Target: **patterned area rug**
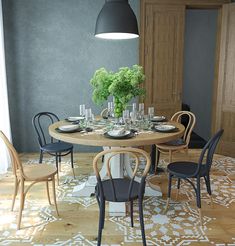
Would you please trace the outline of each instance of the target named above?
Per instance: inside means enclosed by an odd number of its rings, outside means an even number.
[[[70,174],[70,163],[65,161],[62,165],[62,173],[60,176],[60,186],[57,187],[57,193],[59,210],[61,214],[60,219],[56,216],[54,206],[49,206],[46,197],[41,198],[36,196],[45,188],[42,184],[38,189],[33,188],[26,200],[22,221],[22,230],[16,231],[16,222],[18,213],[19,201],[16,201],[15,213],[10,211],[11,203],[11,196],[5,196],[1,197],[0,206],[0,245],[96,245],[96,241],[98,222],[98,208],[95,197],[73,197],[72,193],[74,186],[83,182],[87,179],[87,175],[78,175],[75,180]],[[168,211],[165,215],[163,212],[166,204],[165,199],[158,197],[147,197],[144,202],[145,229],[146,233],[147,245],[193,245],[197,244],[210,245],[235,245],[235,214],[232,220],[233,224],[230,224],[231,232],[226,235],[226,241],[214,240],[214,234],[213,230],[217,230],[215,226],[219,219],[215,216],[215,212],[210,212],[209,198],[207,194],[205,185],[202,186],[202,196],[203,226],[200,226],[197,211],[195,205],[195,196],[191,187],[188,183],[182,182],[180,197],[179,201],[172,200]],[[235,182],[228,177],[235,174],[235,159],[224,157],[214,161],[211,179],[215,206],[212,210],[222,210],[234,208],[235,194]],[[138,217],[138,208],[136,203],[134,206],[134,228],[130,227],[130,217],[110,217],[106,215],[105,227],[103,232],[102,245],[142,245],[141,234]],[[54,163],[54,159],[50,158],[44,160],[48,163]],[[8,174],[1,182],[5,179],[12,179],[12,174]],[[28,165],[38,160],[30,160],[26,162]],[[164,159],[160,164],[164,166]],[[11,190],[12,191],[13,183],[11,181]],[[72,214],[69,219],[68,214]],[[58,232],[62,229],[62,233]]]

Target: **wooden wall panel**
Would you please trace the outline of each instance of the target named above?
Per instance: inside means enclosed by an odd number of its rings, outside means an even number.
[[[169,118],[172,114],[181,109],[182,74],[183,70],[183,56],[184,34],[184,28],[185,6],[173,6],[150,4],[145,5],[144,32],[142,43],[144,43],[142,58],[142,64],[144,67],[146,76],[145,85],[144,85],[147,91],[145,102],[146,106],[154,106],[158,114],[165,115]]]
[[[218,130],[219,128],[223,128],[225,131],[221,142],[219,145],[218,152],[222,154],[231,156],[235,158],[235,27],[235,3],[231,4],[223,5],[222,14],[221,33],[219,62],[218,79],[217,98],[214,119],[215,124],[214,131]]]

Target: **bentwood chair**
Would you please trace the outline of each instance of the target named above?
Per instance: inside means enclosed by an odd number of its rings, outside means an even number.
[[[33,117],[32,122],[33,125],[37,135],[37,139],[39,144],[40,150],[39,164],[40,163],[42,163],[43,157],[43,153],[45,152],[53,156],[55,156],[56,162],[57,171],[58,179],[59,181],[59,172],[58,161],[61,165],[61,157],[70,154],[71,156],[71,165],[74,177],[75,178],[73,159],[73,146],[72,144],[59,141],[55,141],[53,138],[48,135],[48,126],[59,120],[58,116],[53,113],[49,112],[40,112]]]
[[[11,158],[13,173],[15,177],[14,196],[13,194],[12,206],[11,210],[13,211],[16,197],[20,186],[21,186],[20,191],[20,207],[17,225],[17,229],[20,229],[21,222],[22,216],[22,212],[24,208],[24,204],[27,193],[32,186],[36,183],[41,182],[45,182],[46,184],[47,195],[50,206],[51,204],[49,190],[49,184],[50,180],[52,183],[54,202],[57,215],[59,216],[56,199],[55,186],[55,176],[57,172],[56,168],[51,165],[43,164],[39,166],[38,164],[34,165],[23,166],[20,160],[16,150],[1,130],[0,133],[0,137],[5,144],[9,152]],[[26,189],[25,182],[31,182]]]
[[[145,231],[144,229],[143,206],[143,200],[145,188],[146,177],[150,167],[150,159],[148,154],[144,151],[140,149],[128,148],[119,148],[115,149],[109,149],[101,152],[94,158],[93,162],[93,166],[97,180],[97,184],[95,189],[95,193],[96,197],[99,207],[99,224],[97,245],[101,245],[102,231],[104,227],[105,209],[105,202],[129,202],[130,206],[131,226],[134,227],[133,218],[133,201],[138,199],[139,209],[139,216],[141,231],[142,235],[143,245],[146,245]],[[113,157],[120,154],[126,154],[132,157],[135,161],[134,169],[133,174],[131,178],[123,177],[125,178],[112,178],[112,172],[110,166],[110,162]],[[103,155],[108,155],[107,160],[105,164],[106,165],[107,175],[108,179],[101,180],[101,179],[97,165],[98,161]],[[146,161],[145,169],[140,171],[139,168],[139,159],[140,157],[144,158]],[[142,174],[139,182],[136,181],[136,176],[138,169]]]
[[[157,162],[156,169],[157,167],[159,162],[160,154],[161,153],[169,154],[169,163],[172,162],[172,154],[179,151],[184,150],[188,153],[188,147],[190,140],[191,134],[195,125],[196,121],[195,115],[191,112],[187,111],[180,111],[178,112],[177,112],[172,116],[171,121],[179,122],[180,123],[182,118],[188,118],[187,123],[183,137],[179,139],[160,144],[156,144],[157,152]]]
[[[214,153],[217,145],[222,135],[224,130],[221,129],[210,139],[204,147],[199,158],[198,163],[193,162],[189,162],[183,161],[170,163],[167,167],[167,171],[169,172],[168,189],[168,196],[166,208],[165,213],[167,210],[170,202],[171,190],[172,178],[178,178],[177,189],[177,198],[178,196],[180,187],[180,183],[181,179],[188,181],[192,186],[196,194],[196,201],[199,213],[200,223],[202,226],[201,203],[200,189],[201,189],[200,183],[200,179],[203,177],[205,181],[208,193],[210,197],[212,206],[212,195],[210,181],[210,171],[212,163]],[[196,187],[195,185],[190,179],[196,179]],[[203,162],[205,156],[205,164]]]

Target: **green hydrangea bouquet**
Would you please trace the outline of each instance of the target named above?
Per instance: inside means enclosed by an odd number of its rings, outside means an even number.
[[[98,105],[102,105],[108,98],[111,94],[114,98],[114,109],[115,117],[121,117],[123,111],[126,107],[129,101],[133,98],[137,96],[142,96],[145,94],[145,90],[141,86],[145,78],[142,67],[138,65],[133,65],[131,68],[125,67],[120,68],[118,72],[107,71],[105,68],[101,68],[96,71],[93,77],[90,81],[93,88],[93,94],[92,98],[94,102]]]

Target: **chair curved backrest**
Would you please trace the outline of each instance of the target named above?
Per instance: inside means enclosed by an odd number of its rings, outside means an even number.
[[[1,130],[0,132],[0,138],[2,139],[6,146],[10,156],[12,165],[13,172],[15,176],[19,173],[23,175],[24,175],[23,168],[22,164],[20,160],[17,152],[13,146],[5,135]]]
[[[197,176],[199,173],[202,165],[206,165],[206,172],[209,173],[210,171],[213,159],[213,156],[218,143],[224,131],[223,129],[220,129],[206,144],[203,149],[199,158],[198,165],[198,167],[194,175],[195,176]],[[206,160],[205,164],[202,163],[206,153],[207,154],[206,159]]]
[[[38,141],[38,142],[40,146],[41,147],[49,142],[45,134],[45,130],[43,126],[43,122],[47,121],[47,125],[52,124],[57,121],[59,121],[59,120],[58,116],[53,113],[49,112],[40,112],[33,117],[32,122],[33,125],[37,135]],[[50,139],[50,143],[53,143],[54,140],[51,136]]]
[[[93,161],[93,169],[94,169],[97,180],[98,186],[100,193],[101,196],[104,197],[104,195],[101,178],[99,172],[97,165],[98,165],[98,160],[103,156],[107,154],[109,154],[109,156],[105,164],[106,164],[107,175],[110,181],[110,185],[112,190],[113,200],[114,201],[116,201],[116,193],[112,175],[110,167],[110,162],[113,157],[119,154],[127,154],[131,156],[135,161],[134,169],[132,175],[128,190],[128,201],[129,199],[132,191],[133,185],[133,183],[136,177],[137,172],[139,169],[140,157],[142,156],[146,160],[146,164],[144,170],[141,175],[141,178],[139,190],[139,196],[143,196],[144,194],[146,176],[147,176],[150,166],[150,158],[148,153],[141,149],[129,148],[120,148],[116,149],[111,149],[105,150],[101,152],[96,155]]]
[[[177,112],[172,116],[171,121],[175,121],[180,123],[183,116],[184,117],[188,117],[188,122],[185,128],[185,133],[184,131],[183,139],[188,147],[189,144],[191,135],[191,134],[195,125],[196,121],[196,117],[195,116],[192,112],[188,111],[181,111]]]

